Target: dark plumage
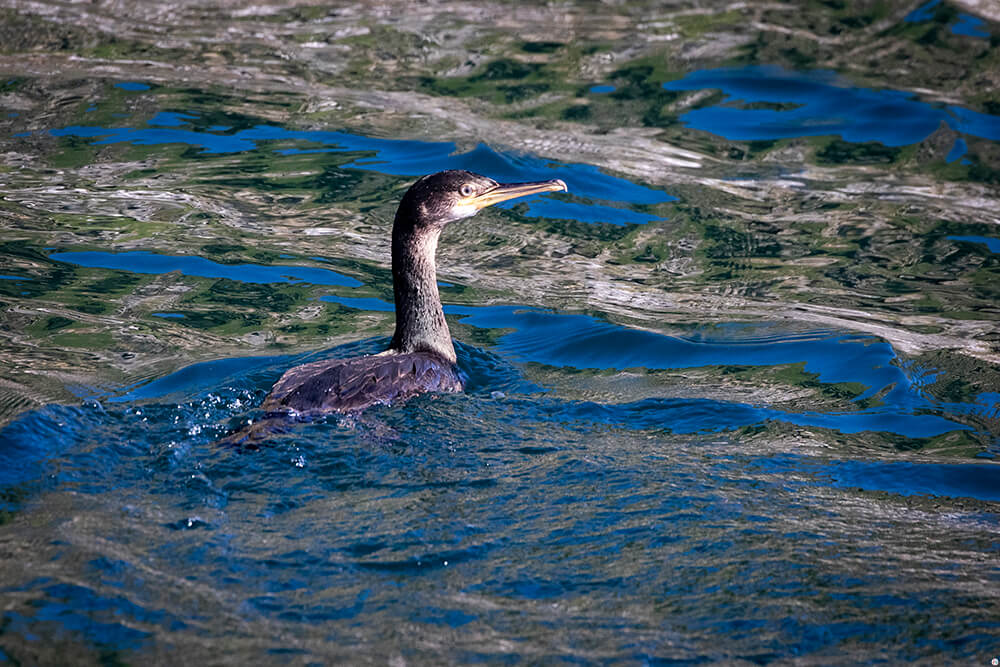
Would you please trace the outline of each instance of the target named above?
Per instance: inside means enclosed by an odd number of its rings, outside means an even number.
[[[412,352],[320,361],[297,367],[288,372],[275,384],[261,407],[269,412],[292,412],[298,416],[309,417],[331,412],[351,412],[360,410],[373,404],[384,404],[406,399],[427,391],[461,391],[463,383],[454,365],[429,352]]]
[[[334,359],[307,364],[290,369],[274,385],[261,406],[267,413],[264,420],[227,436],[224,441],[235,444],[255,441],[277,430],[290,419],[310,418],[329,413],[353,413],[375,404],[403,401],[418,394],[431,391],[456,392],[463,389],[463,380],[456,366],[456,355],[441,305],[437,285],[435,255],[440,233],[450,222],[473,215],[482,208],[509,199],[538,193],[567,190],[562,180],[507,184],[500,184],[489,178],[466,171],[450,170],[422,177],[404,194],[396,214],[392,234],[392,264],[396,318],[395,332],[388,349],[380,354],[348,359]]]

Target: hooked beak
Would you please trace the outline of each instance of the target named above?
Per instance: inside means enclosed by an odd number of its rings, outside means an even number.
[[[544,181],[520,183],[500,184],[490,190],[467,199],[463,204],[471,205],[477,210],[511,199],[548,192],[568,191],[566,184],[560,179]]]

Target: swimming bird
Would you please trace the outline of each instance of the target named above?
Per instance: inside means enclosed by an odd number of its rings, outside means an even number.
[[[534,182],[503,184],[485,176],[462,170],[448,170],[422,177],[409,188],[402,198],[395,216],[392,234],[392,270],[396,319],[394,334],[387,349],[381,353],[352,358],[317,361],[290,369],[275,383],[261,406],[265,413],[264,419],[226,437],[224,441],[235,444],[256,440],[267,433],[282,429],[278,422],[313,418],[330,413],[356,413],[374,404],[399,402],[425,392],[457,392],[463,389],[464,379],[456,364],[456,353],[442,308],[437,284],[435,256],[440,234],[451,222],[472,216],[485,207],[511,199],[546,192],[567,191],[566,183],[558,179]]]

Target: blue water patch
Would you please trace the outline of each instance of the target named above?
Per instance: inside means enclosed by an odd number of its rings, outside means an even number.
[[[118,396],[107,399],[111,402],[126,402],[152,398],[159,398],[178,393],[187,394],[219,386],[232,376],[245,373],[257,369],[272,366],[288,358],[284,356],[255,357],[230,358],[198,363],[181,369],[169,375],[139,386],[134,387]]]
[[[177,112],[161,111],[148,121],[148,125],[153,125],[173,127],[177,127],[197,119],[197,117],[189,114]]]
[[[560,314],[542,310],[507,306],[480,307],[447,306],[445,313],[464,316],[461,322],[481,328],[515,329],[501,338],[500,349],[525,361],[584,369],[673,369],[720,365],[771,365],[795,363],[808,360],[806,371],[818,374],[823,382],[861,382],[870,387],[884,387],[903,382],[906,374],[889,363],[896,356],[890,345],[866,336],[832,335],[827,332],[759,340],[742,336],[723,336],[728,327],[709,328],[709,334],[682,338],[619,326],[589,316]],[[855,367],[862,359],[875,364],[863,381],[855,374]],[[871,390],[858,398],[871,395]]]
[[[967,152],[967,146],[965,141],[961,137],[957,137],[954,143],[946,158],[946,163],[951,163],[960,158]]]
[[[682,338],[622,327],[582,315],[563,315],[539,310],[510,307],[477,308],[453,306],[445,309],[451,314],[466,315],[461,322],[477,327],[515,330],[500,337],[497,349],[523,361],[581,369],[677,369],[718,365],[763,366],[805,363],[805,372],[815,373],[822,383],[855,382],[868,388],[853,400],[860,400],[878,394],[883,406],[847,414],[796,414],[762,408],[752,408],[761,419],[777,419],[795,424],[832,428],[848,433],[870,430],[889,431],[913,437],[924,437],[968,428],[932,414],[920,415],[914,411],[940,409],[921,395],[903,369],[891,363],[897,356],[889,344],[867,336],[821,333],[760,339],[720,336],[725,327],[710,330],[707,336]]]
[[[727,95],[725,102],[789,104],[798,105],[784,110],[714,106],[689,111],[680,117],[684,125],[735,140],[761,140],[808,136],[838,135],[850,142],[880,142],[888,146],[901,146],[920,142],[939,128],[942,122],[959,131],[992,140],[1000,140],[1000,117],[980,113],[954,106],[942,107],[917,101],[912,93],[890,90],[878,91],[852,86],[830,71],[793,72],[776,66],[749,66],[741,68],[724,68],[696,71],[679,80],[664,83],[663,88],[670,90],[718,89]]]
[[[20,116],[19,112],[15,112],[11,111],[13,112],[8,112],[7,117],[10,118],[16,118]]]
[[[908,14],[904,20],[908,22],[923,22],[932,19],[935,14],[935,8],[940,2],[940,0],[930,0],[930,1],[922,5]]]
[[[363,285],[360,281],[328,269],[286,265],[270,266],[251,264],[225,265],[197,256],[160,255],[144,251],[117,253],[93,251],[61,252],[49,255],[50,259],[93,268],[113,269],[145,274],[159,274],[177,271],[185,275],[209,278],[222,278],[249,283],[290,283],[305,282],[313,284],[357,287]]]
[[[995,238],[989,237],[965,235],[967,236],[948,236],[947,239],[951,240],[982,244],[987,246],[990,251],[994,253],[1000,253],[1000,238]]]
[[[650,205],[668,202],[677,199],[665,192],[603,173],[595,166],[583,164],[566,164],[522,154],[499,152],[483,144],[466,153],[458,153],[455,143],[380,139],[332,131],[297,131],[269,125],[261,125],[229,134],[221,134],[169,125],[182,125],[193,116],[165,111],[153,119],[161,126],[142,128],[112,128],[73,126],[49,131],[54,137],[70,136],[94,138],[96,144],[129,143],[136,145],[182,144],[202,148],[205,153],[228,153],[254,150],[263,142],[303,142],[313,145],[275,148],[276,153],[289,155],[318,152],[367,152],[343,167],[411,177],[446,169],[463,169],[487,175],[498,180],[515,182],[562,178],[574,196],[603,201]],[[647,222],[661,217],[638,212],[628,213],[616,208],[590,204],[586,213],[579,204],[555,216],[560,205],[534,204],[528,210],[549,217],[564,217],[616,224]]]
[[[4,631],[30,637],[35,636],[26,630],[38,622],[57,623],[65,634],[80,637],[93,644],[103,646],[113,646],[122,651],[133,651],[139,649],[145,641],[152,637],[152,633],[137,629],[122,621],[122,617],[131,619],[130,614],[138,614],[139,623],[161,620],[169,615],[164,612],[150,612],[122,597],[103,597],[97,590],[73,584],[54,584],[44,588],[45,595],[34,601],[34,616],[30,617],[14,612],[4,612]],[[184,626],[178,621],[178,627]]]
[[[953,118],[948,121],[950,126],[957,131],[996,141],[1000,139],[1000,117],[981,113],[958,107],[948,107],[948,112]]]
[[[951,26],[951,32],[955,34],[977,38],[989,38],[990,33],[980,28],[985,22],[980,18],[969,14],[961,13],[958,18],[958,22]]]
[[[87,113],[93,112],[93,111],[97,110],[97,106],[95,105],[93,105],[89,107],[84,111]]]
[[[115,84],[115,87],[121,89],[128,91],[142,91],[149,90],[150,86],[146,84],[138,82],[121,82]]]
[[[31,132],[21,132],[13,135],[11,136],[20,138],[21,137],[26,137],[31,135]]]
[[[590,93],[601,94],[605,94],[613,92],[617,89],[614,85],[595,85],[590,88]]]
[[[512,200],[498,204],[499,208],[511,209],[518,205],[527,206],[525,216],[578,221],[593,223],[608,223],[621,226],[629,224],[644,224],[665,218],[660,216],[643,213],[628,209],[611,207],[592,204],[584,204],[546,197],[536,197],[525,200]]]
[[[884,491],[908,496],[919,495],[958,497],[967,497],[990,501],[1000,501],[1000,466],[989,464],[946,464],[895,462],[840,461],[830,464],[826,473],[837,487]]]
[[[12,280],[19,281],[28,280],[32,280],[32,278],[12,275],[8,275],[0,274],[0,279],[5,280]]]
[[[1000,392],[982,392],[975,397],[974,403],[968,406],[969,408],[966,414],[977,415],[986,419],[993,420],[1000,419]]]
[[[179,313],[154,312],[152,315],[157,317],[166,318],[172,318],[181,319],[187,317],[183,314]]]
[[[752,469],[760,469],[779,476],[785,473],[808,474],[837,488],[893,493],[905,496],[967,497],[987,501],[1000,501],[1000,466],[987,463],[958,463],[944,464],[929,462],[845,460],[822,461],[802,456],[784,454],[758,458],[749,464]]]

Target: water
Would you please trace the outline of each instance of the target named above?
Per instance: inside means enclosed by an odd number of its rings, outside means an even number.
[[[761,103],[789,107],[778,109],[741,108],[723,105],[704,107],[680,116],[685,125],[736,140],[771,140],[792,137],[836,135],[851,143],[879,142],[886,148],[914,144],[929,138],[943,123],[954,130],[993,140],[1000,140],[1000,117],[976,112],[957,106],[944,107],[915,101],[912,94],[890,90],[874,91],[845,84],[831,71],[791,72],[777,67],[752,66],[738,69],[701,70],[679,80],[663,83],[664,89],[677,91],[707,89],[719,89],[727,96],[722,102]],[[892,124],[885,121],[890,117],[895,119]]]
[[[754,662],[982,664],[996,656],[1000,622],[998,293],[1000,108],[992,80],[998,25],[969,3],[857,7],[831,2],[788,13],[771,4],[705,7],[394,5],[374,10],[266,4],[236,10],[148,3],[121,17],[94,6],[42,3],[6,11],[0,25],[0,301],[0,660],[14,664],[97,663],[353,664]],[[445,168],[467,168],[504,180],[564,179],[570,191],[510,202],[446,229],[439,252],[440,287],[468,390],[299,425],[252,450],[221,447],[218,438],[260,416],[259,404],[276,378],[296,363],[383,350],[393,325],[388,236],[396,203],[415,176]]]

